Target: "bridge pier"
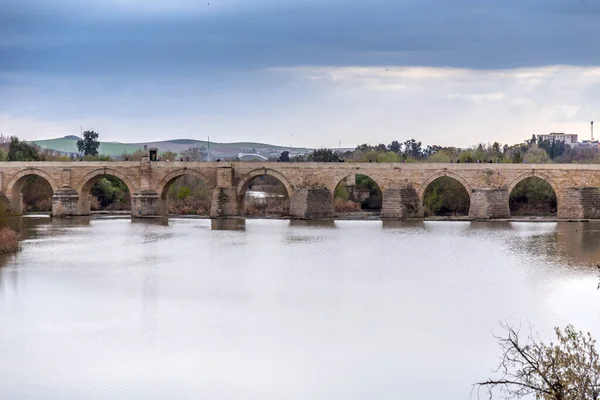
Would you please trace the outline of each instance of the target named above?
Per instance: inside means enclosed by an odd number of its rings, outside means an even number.
[[[593,187],[572,187],[570,188],[566,188],[563,193],[556,193],[557,197],[558,207],[557,214],[558,218],[564,218],[577,219],[588,218],[595,219],[600,218],[600,189]]]
[[[80,198],[79,193],[75,189],[68,187],[64,187],[55,191],[52,197],[52,217],[59,217],[82,215],[79,211],[79,202]]]
[[[334,215],[333,199],[332,192],[326,188],[299,188],[294,190],[294,192],[290,201],[290,215],[292,218],[303,219],[309,219],[332,218]]]
[[[417,192],[414,188],[410,187],[384,190],[382,192],[383,200],[382,198],[381,218],[390,220],[397,219],[423,218],[423,208]]]
[[[507,189],[497,188],[488,189],[478,188],[471,191],[470,199],[469,217],[487,219],[502,218],[506,218],[510,217],[509,198],[509,193]]]
[[[160,216],[161,208],[161,199],[159,194],[151,190],[142,190],[131,194],[131,216],[135,218],[153,217]]]
[[[217,187],[213,190],[211,202],[211,218],[222,218],[239,216],[239,201],[237,192],[237,188],[234,184],[234,171],[231,165],[225,165],[217,167]]]

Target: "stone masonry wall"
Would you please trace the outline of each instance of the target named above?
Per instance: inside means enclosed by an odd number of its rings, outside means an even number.
[[[284,183],[291,198],[291,208],[296,217],[304,216],[310,218],[320,215],[329,215],[333,208],[330,198],[337,184],[347,177],[362,174],[370,177],[377,183],[384,194],[382,216],[392,218],[407,218],[411,216],[419,216],[422,211],[422,198],[427,185],[437,178],[445,175],[460,181],[471,194],[472,215],[480,217],[495,217],[506,216],[507,197],[516,184],[527,177],[535,176],[548,181],[558,195],[558,216],[562,218],[600,218],[600,165],[551,164],[424,164],[360,163],[287,163],[251,162],[227,163],[157,162],[148,163],[150,170],[143,173],[140,162],[0,162],[0,190],[14,202],[18,202],[23,183],[28,175],[37,175],[47,179],[56,194],[63,189],[74,189],[82,200],[92,181],[105,174],[117,176],[123,180],[133,195],[139,192],[155,192],[152,196],[141,196],[135,206],[137,213],[159,213],[160,207],[156,207],[155,195],[179,176],[190,173],[207,180],[209,187],[220,187],[212,200],[218,204],[214,215],[228,215],[239,212],[236,191],[244,187],[244,180],[265,173],[278,178]],[[62,200],[57,202],[56,211],[61,209],[68,213],[70,208]]]

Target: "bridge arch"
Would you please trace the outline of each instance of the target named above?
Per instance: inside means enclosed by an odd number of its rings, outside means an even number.
[[[561,201],[558,185],[546,174],[542,172],[531,170],[519,175],[511,181],[507,188],[509,207],[510,213],[516,215],[538,215],[548,213],[548,215],[557,215]],[[552,189],[553,193],[547,192],[544,186],[548,189],[548,185]],[[514,190],[522,184],[525,185],[518,190]],[[535,180],[543,182],[541,187]],[[527,210],[527,205],[533,208]],[[525,209],[521,209],[525,203]],[[527,199],[524,203],[522,199]]]
[[[446,176],[454,179],[463,185],[467,192],[471,201],[472,188],[468,182],[464,178],[459,175],[452,172],[446,171],[441,171],[430,176],[421,184],[418,193],[422,205],[423,204],[424,196],[425,192],[430,184],[437,179]]]
[[[210,188],[214,187],[214,183],[208,176],[201,172],[197,170],[189,168],[182,168],[173,171],[166,175],[159,183],[157,187],[157,192],[162,198],[163,193],[167,192],[170,186],[176,179],[186,175],[191,175],[205,182]]]
[[[80,196],[88,193],[95,182],[105,175],[111,175],[115,177],[120,179],[127,187],[131,195],[132,194],[138,191],[138,187],[132,180],[122,173],[115,169],[106,167],[92,171],[85,175],[78,183],[75,187]]]
[[[507,190],[509,195],[518,184],[525,179],[532,177],[536,177],[541,179],[547,182],[551,186],[558,198],[559,192],[558,186],[556,184],[549,176],[544,173],[537,171],[533,170],[521,174],[516,177],[508,186]]]
[[[169,213],[169,205],[168,192],[174,182],[179,178],[186,176],[192,176],[202,181],[210,190],[214,189],[215,183],[205,174],[198,170],[190,168],[180,168],[169,173],[158,183],[157,192],[160,197],[160,214],[166,217]],[[209,214],[210,212],[210,206],[209,208]]]
[[[54,191],[60,189],[60,186],[54,178],[46,172],[40,169],[35,168],[31,168],[20,171],[13,176],[7,185],[6,192],[6,196],[12,196],[14,190],[16,189],[20,190],[25,181],[26,177],[34,175],[44,178],[50,185]]]
[[[79,195],[79,199],[77,207],[77,211],[78,215],[89,215],[92,207],[91,196],[92,186],[104,177],[111,176],[119,179],[126,186],[129,193],[125,195],[125,204],[131,201],[131,196],[138,191],[138,187],[134,182],[134,181],[119,171],[115,169],[107,167],[103,167],[87,173],[76,185],[75,189]]]
[[[369,187],[369,195],[364,200],[369,202],[369,199],[373,198],[371,206],[373,206],[372,210],[376,210],[381,211],[383,204],[383,185],[378,178],[371,175],[365,172],[361,173],[360,171],[347,174],[342,178],[337,177],[332,191],[332,197],[334,204],[334,210],[337,212],[345,212],[341,210],[349,211],[347,207],[348,202],[340,204],[336,203],[336,198],[340,198],[341,187],[340,186],[344,181],[349,179],[353,180],[353,184],[356,185],[358,176],[366,177],[368,180],[366,184],[372,186],[368,181],[371,181],[376,187]],[[359,196],[358,203],[362,207],[363,200],[359,200],[362,197],[357,193],[354,194]],[[344,201],[349,199],[342,198]]]
[[[237,193],[238,197],[243,197],[246,190],[251,181],[255,178],[264,175],[271,176],[279,180],[285,187],[289,198],[291,199],[294,191],[293,187],[285,176],[279,172],[275,170],[267,168],[259,168],[251,171],[244,175],[239,181],[237,188]]]
[[[21,195],[28,178],[32,176],[40,177],[46,181],[52,190],[53,193],[60,189],[58,182],[48,173],[40,169],[34,168],[22,170],[15,174],[8,183],[5,194],[10,202],[11,207],[17,214],[21,214],[23,211],[23,204]]]
[[[287,195],[286,205],[283,205],[283,216],[288,214],[294,192],[294,188],[286,177],[278,171],[267,168],[259,168],[246,173],[239,181],[237,187],[237,196],[239,215],[246,215],[246,192],[251,182],[256,178],[263,176],[269,176],[278,180],[285,188]],[[258,208],[258,213],[267,212],[269,205],[268,200],[264,200],[267,201],[263,206],[268,208],[262,209]]]

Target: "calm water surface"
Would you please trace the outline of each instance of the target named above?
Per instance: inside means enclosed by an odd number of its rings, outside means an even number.
[[[17,221],[27,239],[20,254],[0,260],[0,399],[18,399],[469,399],[472,383],[488,377],[497,360],[498,350],[492,335],[501,320],[532,325],[545,337],[554,325],[572,324],[600,335],[600,303],[595,264],[600,261],[600,223],[495,223],[447,222],[382,223],[377,221],[311,222],[247,220],[241,230],[222,230],[209,220],[132,221],[128,219],[62,220],[29,217]]]

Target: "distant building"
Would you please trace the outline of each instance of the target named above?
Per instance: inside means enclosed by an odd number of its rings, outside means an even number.
[[[537,136],[538,140],[552,142],[562,142],[569,145],[576,145],[578,142],[578,134],[554,133],[548,134],[542,134]]]
[[[600,142],[597,140],[584,140],[578,144],[580,145],[578,146],[589,147],[595,147],[600,148]]]

